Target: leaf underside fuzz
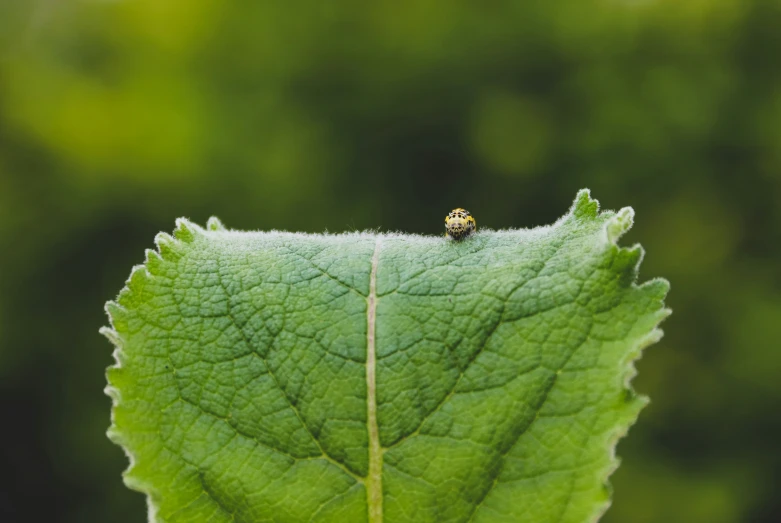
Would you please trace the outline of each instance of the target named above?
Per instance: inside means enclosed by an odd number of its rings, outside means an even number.
[[[661,278],[636,285],[641,247],[619,248],[615,242],[632,225],[632,209],[602,213],[586,189],[579,193],[569,213],[552,226],[526,230],[481,231],[461,242],[411,235],[363,233],[332,235],[231,231],[212,218],[204,229],[180,218],[174,236],[159,234],[144,264],[135,268],[117,300],[107,305],[112,327],[102,330],[116,346],[116,364],[108,369],[108,393],[113,399],[111,438],[125,449],[132,462],[124,477],[127,485],[148,495],[151,522],[575,522],[596,521],[610,504],[607,478],[617,465],[613,450],[647,401],[628,386],[641,349],[662,337],[657,325],[669,312],[662,304],[669,285]]]

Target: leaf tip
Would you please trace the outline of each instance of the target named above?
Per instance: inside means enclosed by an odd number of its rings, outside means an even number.
[[[105,337],[116,347],[121,347],[123,343],[122,339],[118,332],[112,328],[103,326],[99,329],[99,333]]]
[[[577,218],[595,218],[599,212],[599,202],[591,197],[591,193],[590,189],[585,188],[578,191],[578,192],[572,205],[569,214]]]
[[[668,280],[664,278],[657,277],[644,282],[639,287],[652,298],[661,302],[665,299],[670,289],[670,284]]]
[[[117,405],[120,401],[120,394],[119,390],[115,387],[111,385],[107,385],[104,389],[104,394],[112,399],[114,405]],[[112,424],[107,434],[110,440],[114,441],[114,439],[111,432],[117,428]],[[111,375],[112,371],[117,369],[114,367],[110,367],[107,371],[107,375]]]
[[[116,301],[108,301],[105,306],[104,309],[109,319],[112,329],[116,331],[117,328],[125,323],[127,312],[125,308]],[[129,291],[126,286],[120,293],[118,301],[122,301],[123,297],[129,295]]]
[[[174,236],[176,239],[186,243],[190,243],[203,232],[202,228],[185,218],[179,218],[175,220],[176,226],[174,232]]]
[[[159,253],[152,249],[145,249],[145,264],[150,273],[154,274],[159,272],[163,264],[163,260]]]
[[[632,207],[624,207],[608,220],[606,227],[606,231],[609,242],[614,243],[629,230],[630,230],[634,222],[634,211]]]
[[[206,226],[206,230],[215,232],[220,231],[224,231],[227,229],[218,217],[212,215],[207,221]]]
[[[660,341],[663,337],[664,332],[661,328],[655,327],[644,337],[639,340],[638,345],[638,352],[640,352],[646,348]],[[668,316],[669,309],[661,309],[659,314],[654,318],[660,321]]]
[[[163,259],[176,260],[179,256],[179,244],[176,238],[175,238],[169,234],[161,232],[155,236],[154,241],[158,251]]]
[[[144,284],[152,278],[145,264],[140,264],[132,267],[130,276],[128,280],[128,287],[132,289],[136,289],[140,286]]]

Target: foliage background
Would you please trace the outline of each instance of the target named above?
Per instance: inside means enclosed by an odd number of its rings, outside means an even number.
[[[203,0],[0,0],[0,416],[0,522],[145,522],[144,497],[123,487],[120,476],[127,459],[105,436],[110,401],[102,392],[112,347],[96,331],[107,321],[101,308],[118,290],[157,232],[172,230],[174,217],[187,216],[202,224],[213,213],[233,228],[335,231],[369,228],[440,234],[444,214],[455,205],[471,209],[481,226],[496,228],[545,225],[564,213],[578,188],[589,187],[606,208],[634,205],[639,221],[625,242],[641,241],[648,251],[641,277],[666,276],[674,285],[668,303],[676,313],[665,325],[666,338],[643,357],[634,386],[653,400],[618,450],[625,462],[614,476],[615,502],[604,522],[774,522],[781,510],[778,488],[781,374],[781,4],[776,0],[646,0],[415,1],[267,2]]]

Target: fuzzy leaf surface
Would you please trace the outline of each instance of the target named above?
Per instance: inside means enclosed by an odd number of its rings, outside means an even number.
[[[669,285],[663,279],[636,285],[642,249],[617,247],[616,241],[632,224],[632,211],[600,212],[587,191],[580,191],[570,211],[554,225],[530,230],[481,231],[461,242],[412,235],[361,233],[334,235],[228,231],[214,218],[203,228],[180,219],[174,237],[160,234],[144,265],[136,267],[117,300],[107,305],[112,327],[102,329],[116,346],[117,365],[108,368],[109,393],[114,400],[110,437],[125,448],[132,462],[124,477],[127,485],[148,495],[151,522],[437,522],[581,522],[597,520],[610,503],[607,478],[617,465],[613,449],[646,402],[628,387],[641,349],[659,339],[658,323],[670,312],[662,304]]]

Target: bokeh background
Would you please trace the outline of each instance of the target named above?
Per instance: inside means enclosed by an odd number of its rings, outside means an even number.
[[[186,216],[202,224],[213,213],[232,228],[335,232],[368,228],[442,234],[442,216],[455,205],[470,208],[481,226],[496,228],[546,225],[565,212],[579,187],[589,187],[605,208],[635,207],[638,221],[624,243],[641,242],[647,250],[641,277],[665,276],[673,283],[665,339],[645,352],[634,385],[653,400],[618,449],[624,463],[613,477],[614,503],[604,523],[692,523],[773,522],[781,520],[781,72],[781,3],[776,0],[449,0],[299,1],[283,2],[204,0],[0,0],[0,522],[145,522],[145,499],[121,483],[126,456],[105,437],[111,401],[102,392],[113,348],[96,331],[107,322],[102,304],[114,297],[159,230],[172,231],[175,217]]]

